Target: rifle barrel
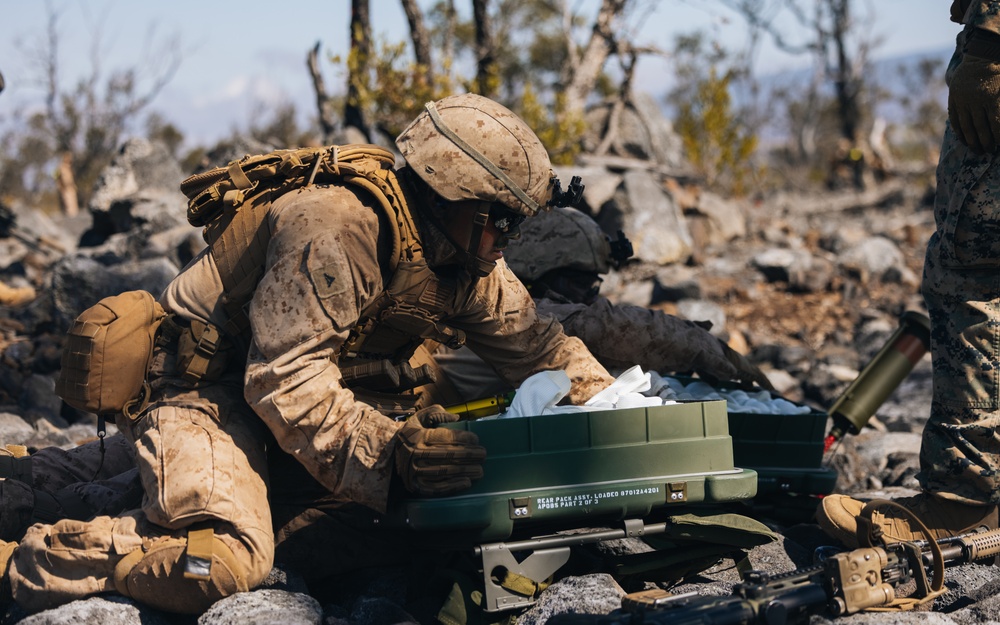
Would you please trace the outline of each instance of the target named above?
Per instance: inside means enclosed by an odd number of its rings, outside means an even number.
[[[936,541],[940,547],[946,563],[969,563],[983,560],[1000,555],[1000,529],[974,532],[958,536],[943,538]],[[929,555],[926,551],[927,541],[917,542],[924,551],[925,562]]]
[[[604,615],[562,614],[553,616],[548,622],[552,625],[789,625],[807,623],[810,615],[828,609],[835,617],[890,603],[895,597],[892,588],[913,578],[908,572],[918,552],[925,566],[933,566],[928,541],[915,541],[908,544],[887,546],[888,554],[880,548],[866,548],[841,553],[831,558],[862,557],[857,552],[881,551],[886,558],[882,570],[874,569],[881,585],[890,587],[879,601],[877,592],[858,598],[846,586],[848,581],[836,567],[827,567],[831,562],[774,575],[750,572],[744,582],[735,586],[730,596],[707,596],[690,593],[670,596],[627,610],[623,609]],[[980,531],[937,540],[947,564],[969,563],[1000,555],[1000,529]]]

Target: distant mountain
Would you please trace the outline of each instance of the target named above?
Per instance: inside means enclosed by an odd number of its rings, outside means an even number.
[[[918,89],[936,88],[943,107],[946,103],[947,94],[943,84],[943,75],[953,51],[953,46],[878,59],[871,63],[870,83],[877,85],[883,93],[876,108],[877,115],[885,120],[890,126],[904,124],[909,113],[900,103],[902,96],[907,95],[920,96],[911,92]],[[772,94],[778,91],[793,92],[797,90],[804,93],[812,79],[812,69],[806,68],[759,75],[760,93],[757,97],[759,109],[767,110],[769,116],[767,126],[761,131],[761,141],[767,144],[784,142],[787,129],[784,118],[786,112],[782,106],[772,104]],[[922,83],[919,79],[921,64],[929,61],[938,65],[933,84]],[[657,96],[667,118],[674,119],[674,113],[665,102],[664,93]],[[828,95],[833,95],[833,86],[828,80],[822,87]],[[733,93],[734,100],[739,105],[741,94]]]
[[[906,111],[899,106],[899,98],[909,90],[918,89],[922,86],[918,81],[920,63],[927,61],[936,62],[939,66],[935,79],[942,105],[946,105],[947,95],[943,82],[944,73],[954,50],[953,46],[944,48],[894,57],[877,61],[873,65],[874,82],[894,96],[880,103],[877,109],[878,113],[890,123],[900,123],[905,122]]]

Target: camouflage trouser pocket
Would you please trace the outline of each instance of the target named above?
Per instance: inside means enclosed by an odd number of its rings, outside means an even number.
[[[938,186],[935,209],[941,248],[940,253],[943,264],[948,267],[985,268],[1000,267],[1000,161],[996,155],[976,155],[956,139],[949,125],[945,133],[938,169]]]
[[[981,268],[945,266],[942,248],[932,240],[925,263],[922,291],[931,320],[931,351],[934,374],[933,394],[935,403],[944,406],[985,410],[995,410],[1000,407],[1000,272]]]
[[[194,522],[213,520],[229,522],[241,532],[270,529],[270,516],[267,504],[266,470],[263,445],[259,439],[259,422],[239,400],[198,396],[206,389],[200,389],[169,398],[151,407],[146,418],[134,425],[137,461],[144,492],[143,511],[152,523],[171,529],[186,527]]]
[[[934,372],[934,405],[966,410],[992,411],[1000,407],[1000,259],[1000,165],[993,156],[977,156],[959,143],[949,127],[945,134],[938,171],[938,187],[935,207],[937,228],[928,245],[924,268],[922,290],[931,320],[931,349]]]

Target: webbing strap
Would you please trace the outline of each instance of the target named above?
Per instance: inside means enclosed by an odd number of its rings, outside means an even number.
[[[211,579],[211,570],[214,541],[214,531],[212,527],[188,531],[187,540],[186,558],[184,570],[184,577],[188,579],[207,580]]]
[[[230,163],[227,170],[231,179],[235,185],[237,189],[244,190],[251,187],[252,183],[242,169],[240,162],[238,160]]]
[[[218,350],[222,337],[218,328],[214,324],[205,324],[190,361],[182,376],[185,380],[195,383],[199,382],[207,371],[212,358]]]
[[[750,561],[748,552],[742,550],[733,553],[731,557],[735,561],[736,568],[740,575],[741,579],[745,579],[748,573],[753,570],[753,563]]]
[[[534,212],[540,211],[538,204],[533,200],[505,173],[484,155],[469,144],[448,127],[438,112],[434,103],[428,102],[425,107],[437,129],[491,174],[498,179],[523,203]]]
[[[931,554],[931,567],[933,575],[932,580],[927,580],[925,570],[919,560],[921,551],[914,546],[914,555],[917,560],[917,565],[914,574],[917,586],[914,596],[897,598],[885,606],[867,608],[868,611],[876,612],[897,611],[910,611],[932,602],[947,591],[944,585],[944,558],[941,548],[928,528],[911,510],[890,500],[875,499],[867,503],[859,514],[857,534],[860,546],[872,547],[875,541],[881,539],[881,532],[872,520],[872,516],[877,509],[887,507],[894,509],[899,514],[907,518],[907,522],[924,536]]]
[[[541,582],[537,582],[526,576],[506,569],[505,574],[500,584],[503,588],[511,591],[526,597],[535,597],[547,588],[552,583],[552,578]]]

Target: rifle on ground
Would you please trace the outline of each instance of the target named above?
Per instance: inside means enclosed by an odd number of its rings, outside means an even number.
[[[47,256],[51,255],[56,256],[64,255],[67,251],[63,245],[54,239],[46,236],[36,236],[23,231],[16,223],[18,217],[13,210],[0,202],[0,237],[11,237],[21,242],[30,249]]]
[[[625,596],[621,609],[606,615],[563,614],[552,617],[547,625],[789,625],[808,622],[809,615],[827,612],[834,616],[843,616],[866,610],[905,610],[929,603],[943,593],[944,567],[982,561],[1000,555],[1000,530],[982,530],[933,542],[923,541],[895,543],[878,547],[868,547],[837,553],[820,564],[785,573],[772,575],[751,571],[729,596],[705,596],[694,593],[672,595],[664,591],[645,591]]]

